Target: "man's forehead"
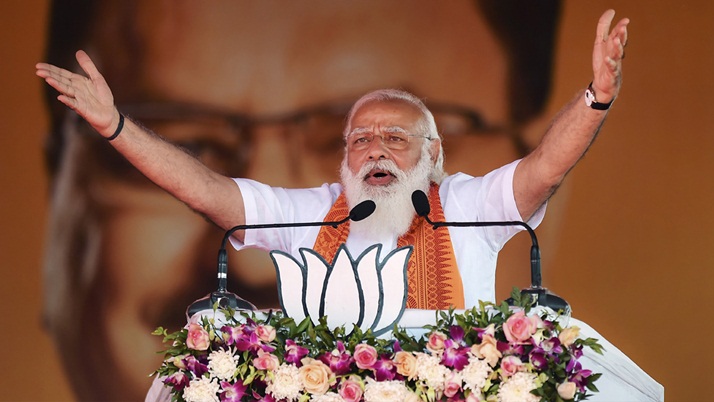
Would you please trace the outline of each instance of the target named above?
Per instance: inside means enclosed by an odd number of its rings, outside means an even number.
[[[141,43],[137,56],[128,66],[140,69],[132,73],[130,85],[143,86],[137,92],[156,99],[167,98],[188,102],[232,107],[245,113],[264,114],[285,112],[310,105],[354,98],[372,89],[384,87],[407,87],[431,99],[467,105],[488,115],[506,116],[505,55],[470,0],[456,0],[444,5],[426,1],[404,3],[395,1],[357,2],[326,2],[318,7],[308,7],[290,2],[228,2],[223,6],[200,7],[204,3],[188,2],[175,5],[160,18],[137,17],[140,26],[133,35],[118,35],[118,31],[106,33],[106,41],[129,37],[126,44]],[[112,63],[112,48],[108,43],[99,48],[107,52],[105,60]],[[156,6],[141,3],[138,10],[157,12]],[[126,95],[118,88],[118,97]]]
[[[372,100],[358,106],[353,112],[351,120],[347,122],[353,126],[371,125],[375,124],[397,126],[416,123],[422,116],[421,110],[417,106],[412,104],[405,100],[397,99],[391,99],[389,100]]]

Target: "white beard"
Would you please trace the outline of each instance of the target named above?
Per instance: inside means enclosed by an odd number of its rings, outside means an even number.
[[[346,157],[343,162],[340,173],[347,201],[350,209],[362,201],[371,200],[375,202],[376,206],[374,213],[362,221],[350,222],[350,232],[369,238],[379,239],[391,236],[398,237],[407,232],[416,214],[411,199],[411,194],[416,190],[421,190],[428,194],[430,183],[430,174],[433,169],[433,165],[428,152],[423,152],[419,161],[415,167],[406,172],[400,170],[392,160],[385,160],[371,161],[364,164],[358,173],[353,174],[347,166]],[[385,186],[375,186],[367,184],[364,179],[369,172],[376,168],[391,172],[396,178],[391,183]]]

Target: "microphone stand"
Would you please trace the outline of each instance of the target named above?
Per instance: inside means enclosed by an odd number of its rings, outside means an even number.
[[[554,294],[542,286],[541,256],[536,235],[533,229],[527,223],[520,221],[494,221],[472,222],[434,222],[427,216],[430,212],[430,208],[427,196],[422,190],[415,190],[412,195],[412,201],[417,214],[425,218],[426,222],[432,225],[434,229],[441,227],[485,227],[508,226],[521,226],[526,229],[530,236],[532,243],[530,254],[531,258],[531,286],[521,290],[521,295],[526,296],[538,305],[548,307],[556,311],[562,311],[563,314],[570,315],[571,311],[570,305],[562,298]],[[513,298],[509,298],[505,300],[511,307],[514,303]]]
[[[257,310],[256,306],[248,301],[227,290],[227,276],[228,272],[227,263],[227,255],[226,246],[230,237],[238,230],[303,227],[326,226],[331,226],[335,228],[349,220],[358,221],[363,220],[374,212],[376,205],[372,200],[365,200],[355,206],[350,211],[348,216],[338,221],[322,222],[290,223],[259,224],[249,225],[238,225],[231,228],[225,233],[218,253],[217,290],[202,298],[195,301],[186,309],[187,320],[196,313],[205,310],[211,309],[217,304],[221,308],[226,308],[248,310]]]

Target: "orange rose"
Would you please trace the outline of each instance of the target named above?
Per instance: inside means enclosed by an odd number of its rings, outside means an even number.
[[[412,380],[416,374],[416,364],[417,360],[415,356],[408,352],[400,351],[395,354],[394,360],[394,364],[396,367],[398,373]]]
[[[473,354],[479,358],[486,360],[491,367],[495,367],[502,356],[501,352],[497,349],[497,343],[496,339],[492,336],[484,333],[481,344],[473,345],[471,350]]]
[[[560,333],[558,337],[560,341],[563,346],[567,347],[571,346],[578,337],[579,337],[580,331],[579,327],[574,326],[566,328]]]
[[[571,400],[574,398],[576,390],[576,383],[567,381],[557,386],[557,391],[560,397],[566,400]]]
[[[334,384],[335,380],[335,376],[327,365],[318,360],[305,359],[302,361],[306,364],[299,368],[299,378],[305,390],[309,393],[316,395],[321,395],[327,392],[331,384]]]

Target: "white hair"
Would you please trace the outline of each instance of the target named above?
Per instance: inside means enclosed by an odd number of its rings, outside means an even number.
[[[430,144],[432,140],[437,140],[441,141],[441,137],[438,132],[434,118],[432,113],[418,97],[406,91],[397,89],[380,89],[368,93],[364,95],[354,103],[347,116],[347,121],[343,133],[344,139],[351,131],[351,125],[352,119],[358,110],[365,105],[372,102],[384,102],[395,101],[407,103],[415,107],[420,111],[422,118],[417,122],[416,126],[417,134],[422,135],[428,139],[423,142],[422,154],[431,152]],[[443,167],[444,161],[444,154],[443,147],[439,145],[439,151],[429,176],[430,181],[440,184],[446,175]],[[345,160],[347,157],[347,152],[345,151]]]
[[[367,161],[356,174],[350,170],[348,164],[343,160],[340,171],[343,187],[350,208],[365,200],[371,200],[375,202],[377,207],[373,214],[361,221],[351,223],[350,231],[371,238],[379,239],[385,236],[394,236],[399,237],[408,231],[415,216],[415,212],[411,199],[411,194],[418,189],[428,194],[430,183],[429,174],[433,169],[430,154],[422,153],[418,163],[408,171],[402,171],[393,160],[388,159]],[[365,183],[364,178],[371,170],[376,168],[387,170],[395,176],[396,180],[386,186],[373,186]]]

